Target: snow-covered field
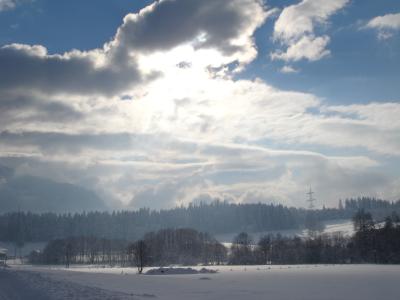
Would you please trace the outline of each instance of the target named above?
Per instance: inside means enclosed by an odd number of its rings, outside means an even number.
[[[37,272],[42,276],[59,282],[93,288],[97,290],[101,289],[108,293],[116,293],[118,299],[123,296],[133,299],[151,298],[177,300],[201,299],[205,300],[214,299],[224,300],[259,299],[284,300],[304,299],[309,300],[354,300],[399,299],[400,291],[399,279],[400,275],[400,266],[386,265],[302,265],[298,266],[220,266],[208,267],[219,272],[214,274],[155,275],[138,275],[134,268],[73,267],[68,270],[60,267],[41,267],[23,266],[15,267],[15,269],[31,272]]]
[[[142,299],[146,298],[180,300],[200,299],[205,300],[217,299],[222,300],[256,299],[289,300],[303,299],[308,300],[354,300],[399,299],[400,291],[400,285],[397,280],[400,276],[400,266],[388,265],[308,265],[286,266],[212,266],[206,268],[218,273],[203,272],[198,274],[192,270],[173,270],[156,275],[138,275],[136,268],[130,268],[91,266],[73,266],[68,269],[58,266],[49,267],[45,266],[13,265],[11,270],[17,271],[19,277],[23,280],[39,290],[48,291],[51,299],[84,299],[104,299]],[[339,232],[348,236],[353,234],[353,227],[351,221],[344,220],[325,224],[325,233]],[[287,236],[306,236],[306,231],[285,231],[280,233]],[[220,241],[226,242],[231,241],[234,235],[218,236]],[[253,234],[255,241],[266,232]],[[204,267],[191,267],[198,270]]]
[[[326,233],[330,234],[339,232],[345,236],[350,236],[354,234],[354,229],[352,221],[347,219],[345,220],[336,220],[328,221],[324,222],[325,227],[322,233]],[[280,230],[257,232],[253,233],[249,233],[252,237],[255,243],[263,236],[270,234],[276,235],[278,233],[286,237],[292,237],[296,236],[303,237],[307,237],[309,232],[305,229],[292,229],[290,230]],[[220,234],[216,235],[216,239],[222,243],[229,248],[233,239],[238,233],[230,233],[226,234]]]
[[[350,236],[354,234],[354,229],[353,222],[350,220],[333,220],[335,221],[325,222],[325,228],[323,232],[324,233],[335,233],[339,232],[341,233],[345,236]]]

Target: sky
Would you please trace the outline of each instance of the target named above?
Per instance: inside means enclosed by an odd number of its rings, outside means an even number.
[[[306,194],[310,187],[315,191],[316,206],[336,206],[339,199],[361,196],[370,196],[393,200],[400,199],[400,4],[398,0],[268,0],[178,0],[148,1],[120,0],[109,1],[0,0],[0,164],[13,168],[16,176],[32,175],[78,185],[93,190],[112,207],[132,208],[147,207],[157,209],[216,199],[239,203],[279,203],[299,207],[307,205]]]

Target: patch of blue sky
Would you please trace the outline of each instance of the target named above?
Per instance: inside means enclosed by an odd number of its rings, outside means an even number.
[[[271,60],[269,54],[279,48],[279,44],[272,40],[274,19],[269,19],[264,26],[257,31],[256,38],[259,55],[238,78],[262,78],[277,88],[312,93],[334,104],[382,102],[400,102],[399,88],[400,76],[400,34],[396,33],[389,39],[382,41],[377,38],[377,33],[373,30],[363,30],[362,26],[371,19],[377,16],[392,13],[400,12],[400,1],[388,0],[379,1],[371,0],[352,1],[348,7],[331,17],[327,25],[316,30],[316,34],[326,34],[331,38],[328,47],[331,53],[329,56],[317,61],[311,62],[305,60],[288,63],[299,72],[286,74],[279,71],[286,63],[282,61]],[[269,1],[270,6],[277,6],[281,1]],[[292,5],[300,1],[291,1]]]
[[[272,41],[273,27],[277,16],[269,18],[264,25],[255,34],[259,55],[238,77],[247,79],[262,78],[268,83],[280,89],[301,91],[312,93],[324,99],[331,104],[366,103],[375,102],[400,102],[400,34],[398,33],[386,40],[379,40],[374,30],[361,30],[362,25],[374,17],[390,13],[400,12],[400,0],[353,0],[345,8],[331,17],[328,24],[322,28],[317,28],[316,33],[326,34],[331,38],[328,48],[331,52],[330,56],[314,62],[303,61],[288,63],[299,72],[289,74],[279,72],[286,62],[270,59],[270,53],[279,49],[279,44]],[[136,12],[153,1],[109,0],[84,1],[72,0],[67,1],[38,0],[34,1],[26,1],[12,10],[0,12],[0,45],[11,43],[38,44],[47,47],[49,53],[62,53],[72,49],[87,50],[100,47],[113,37],[124,16],[131,12]],[[281,9],[289,5],[298,3],[301,1],[271,0],[266,2],[268,7]]]
[[[71,49],[88,50],[101,47],[115,35],[117,29],[122,23],[123,17],[129,13],[137,11],[152,2],[147,0],[142,1],[122,0],[96,0],[90,1],[70,0],[66,1],[58,0],[35,0],[37,1],[27,2],[11,10],[4,11],[0,13],[0,45],[11,43],[38,44],[45,46],[50,53],[62,53]]]

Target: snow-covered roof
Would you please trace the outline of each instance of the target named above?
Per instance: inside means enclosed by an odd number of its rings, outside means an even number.
[[[0,248],[0,254],[6,254],[8,250],[4,248]]]

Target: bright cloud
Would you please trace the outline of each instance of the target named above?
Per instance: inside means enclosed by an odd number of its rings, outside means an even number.
[[[155,3],[134,14],[127,15],[113,40],[102,48],[84,52],[76,50],[62,54],[49,55],[46,48],[40,45],[33,46],[17,44],[6,45],[0,48],[0,88],[9,90],[30,89],[46,93],[101,94],[112,95],[123,92],[136,85],[147,83],[162,74],[152,68],[140,68],[139,61],[150,54],[168,51],[185,44],[195,52],[202,49],[217,52],[213,55],[219,58],[218,63],[210,63],[210,67],[221,67],[230,63],[238,63],[236,69],[240,70],[244,65],[254,59],[257,54],[252,36],[254,32],[264,21],[267,16],[264,6],[257,0],[220,0],[206,1],[202,0],[180,1],[163,0]]]
[[[280,70],[281,73],[285,73],[287,74],[294,73],[298,73],[299,71],[299,70],[294,68],[294,67],[288,65],[284,65],[286,66],[283,66]]]
[[[321,59],[329,55],[330,51],[326,49],[327,45],[328,45],[330,40],[328,36],[316,37],[304,36],[295,43],[291,45],[287,48],[286,52],[276,52],[271,54],[271,59],[278,59],[286,61],[298,61],[304,59],[311,61],[316,61]]]
[[[315,30],[317,26],[326,25],[330,17],[345,6],[350,0],[333,0],[329,1],[309,0],[303,0],[302,2],[284,8],[279,17],[275,23],[273,36],[276,41],[281,43],[287,50],[279,50],[271,54],[271,59],[278,59],[286,61],[297,61],[303,59],[313,61],[318,60],[328,55],[330,52],[326,49],[330,38],[326,35],[320,36],[316,35]]]
[[[106,197],[113,197],[135,207],[143,206],[164,207],[187,203],[199,197],[224,198],[239,202],[257,200],[281,202],[293,205],[301,205],[303,200],[296,197],[310,183],[325,196],[325,204],[335,204],[338,197],[356,196],[359,189],[377,196],[383,186],[392,184],[392,180],[375,169],[381,164],[364,153],[357,156],[327,156],[316,152],[296,150],[272,150],[267,144],[281,144],[286,148],[315,145],[346,149],[359,147],[380,154],[398,155],[400,147],[399,123],[396,117],[400,107],[397,103],[340,106],[326,106],[323,101],[310,94],[278,90],[260,81],[237,80],[210,77],[206,70],[201,71],[176,67],[175,72],[169,73],[165,67],[163,77],[148,85],[140,98],[132,101],[108,101],[97,98],[89,109],[85,108],[90,99],[85,97],[68,101],[75,102],[74,110],[67,110],[62,106],[55,106],[54,111],[65,111],[65,118],[61,124],[59,118],[41,118],[35,111],[13,107],[17,117],[8,122],[0,138],[3,153],[35,153],[34,159],[24,159],[19,169],[21,173],[38,172],[38,164],[44,168],[42,175],[58,178],[57,170],[62,166],[64,176],[87,183]],[[32,131],[21,131],[21,124]],[[319,110],[320,114],[310,113],[310,109]],[[188,82],[182,89],[181,79]],[[25,105],[37,106],[29,102]],[[365,175],[370,179],[364,182]],[[196,84],[189,85],[195,79]]]
[[[394,32],[400,30],[400,13],[396,13],[398,14],[389,14],[381,16],[376,17],[372,19],[366,24],[364,28],[377,30],[379,39],[385,39],[389,38],[393,36]]]
[[[189,44],[195,49],[217,49],[227,59],[225,63],[236,61],[240,64],[249,62],[255,58],[256,52],[253,36],[254,32],[265,20],[268,14],[262,2],[258,0],[206,0],[177,1],[163,0],[155,3],[135,14],[129,14],[124,19],[124,24],[119,28],[115,40],[110,45],[117,48],[117,56],[133,50],[145,53],[170,50],[179,45]]]

